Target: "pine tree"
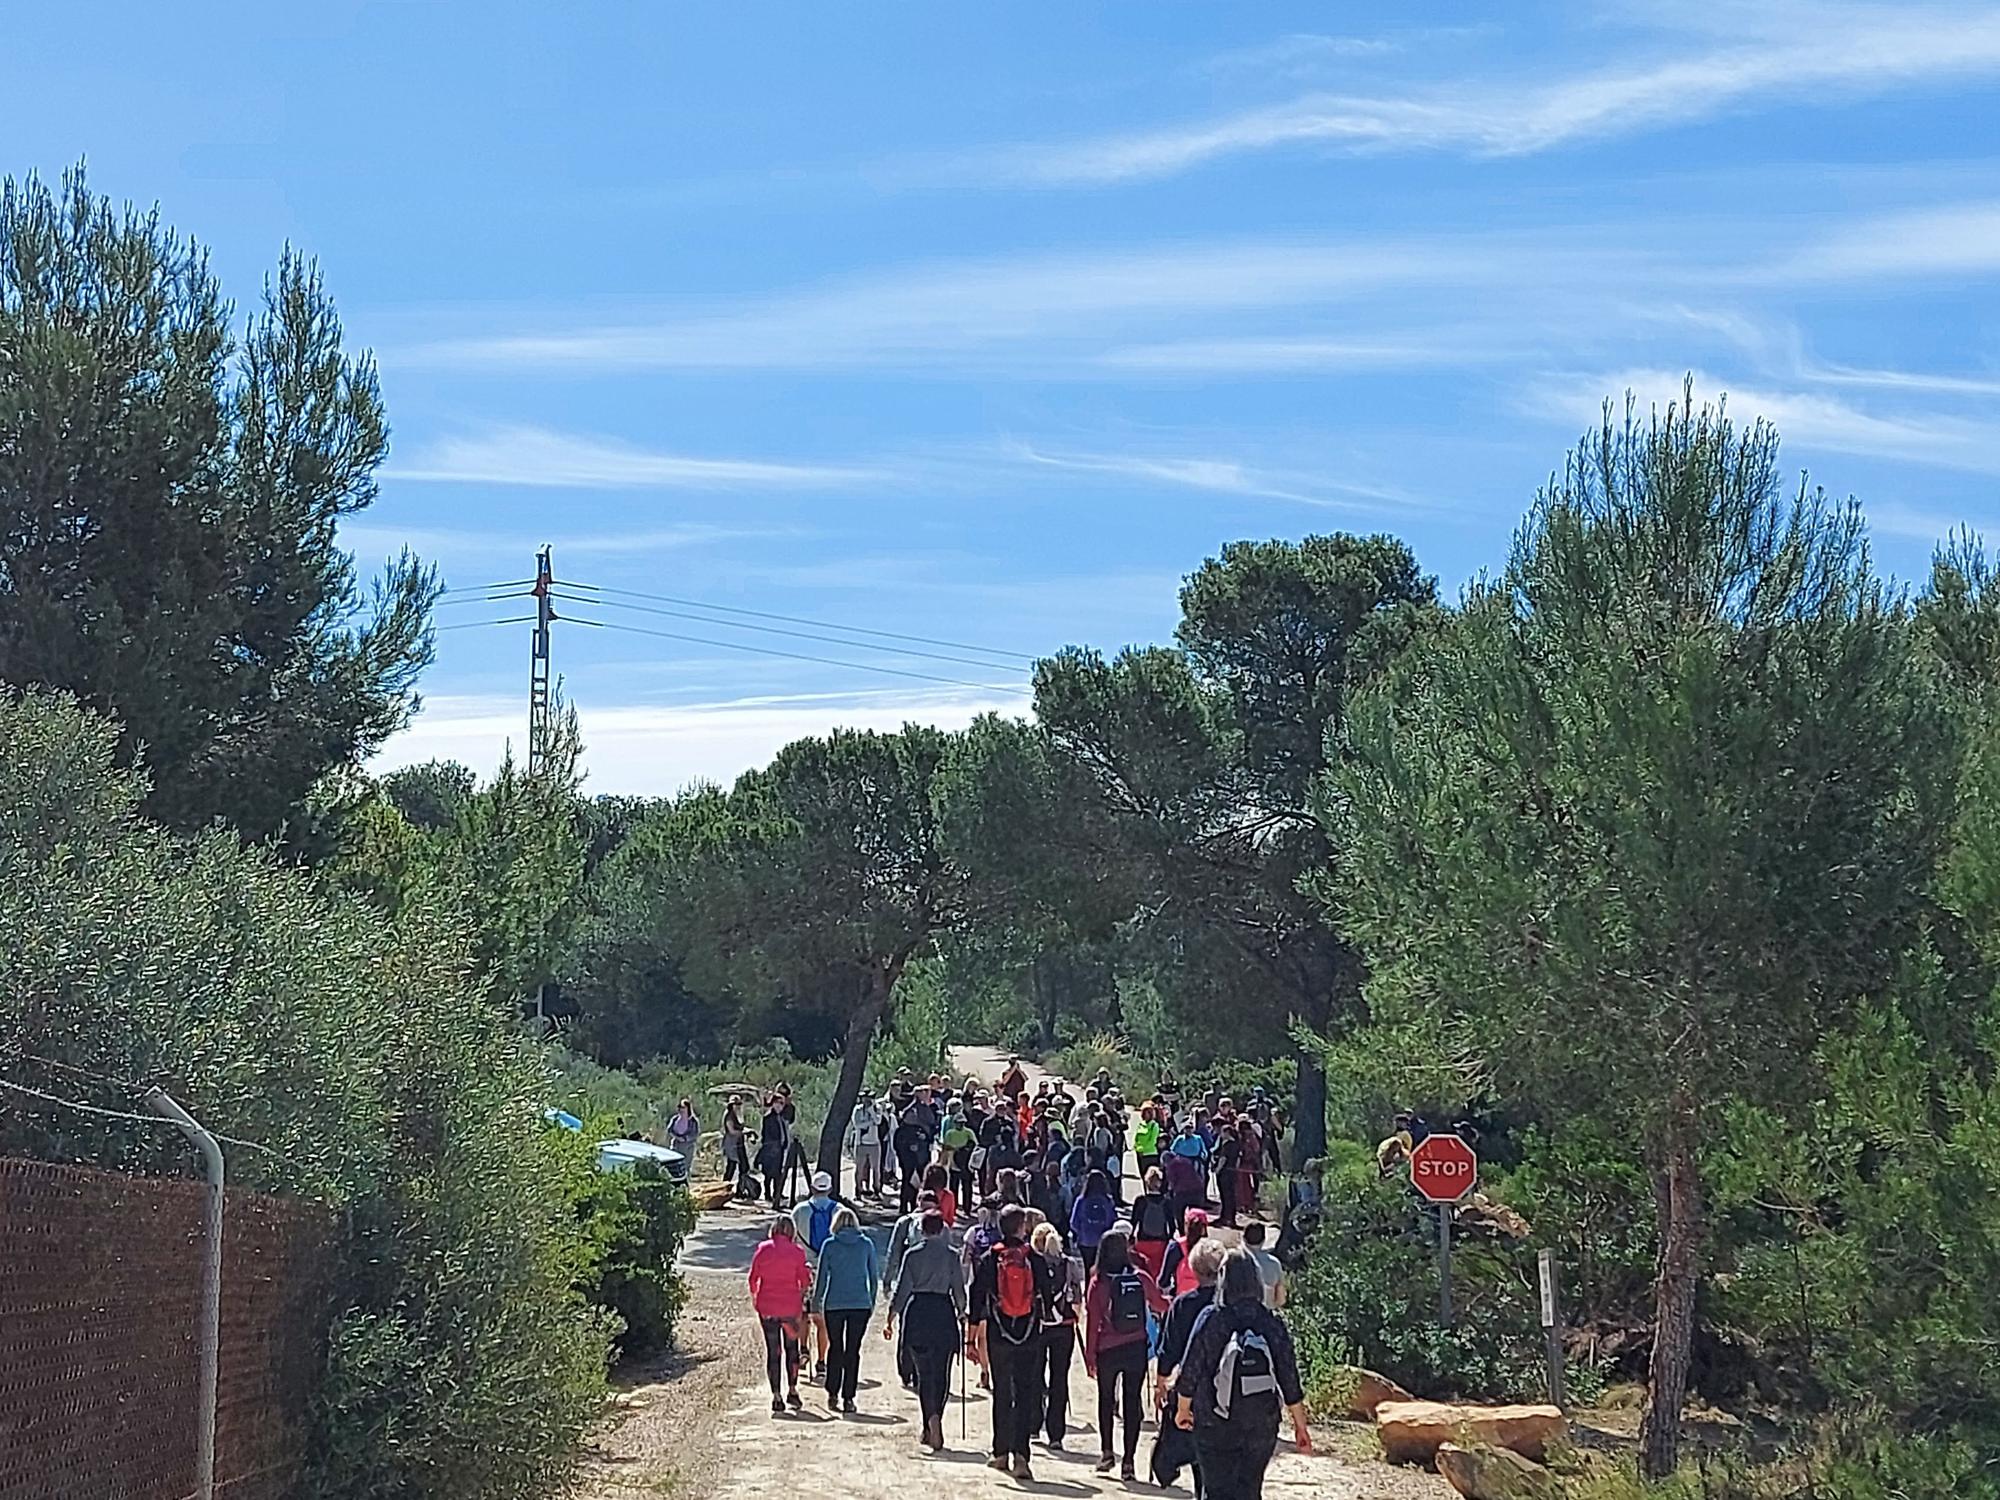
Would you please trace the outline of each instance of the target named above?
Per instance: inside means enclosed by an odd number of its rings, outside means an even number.
[[[388,433],[372,360],[343,352],[341,326],[314,265],[288,250],[239,338],[205,252],[149,214],[92,195],[79,167],[55,191],[35,177],[0,184],[0,682],[56,686],[119,719],[121,759],[146,767],[150,814],[183,829],[223,818],[254,838],[275,831],[328,770],[356,764],[409,717],[416,675],[429,660],[434,575],[406,554],[383,573],[365,602],[335,527],[371,502]]]

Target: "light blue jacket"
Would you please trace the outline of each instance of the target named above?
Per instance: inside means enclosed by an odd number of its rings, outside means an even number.
[[[857,1228],[850,1226],[838,1231],[820,1248],[811,1304],[816,1311],[867,1310],[875,1306],[880,1291],[880,1272],[877,1252],[873,1243]]]

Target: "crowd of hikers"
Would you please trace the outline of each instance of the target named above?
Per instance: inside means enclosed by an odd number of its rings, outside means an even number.
[[[1257,1497],[1287,1408],[1300,1451],[1311,1451],[1293,1342],[1283,1319],[1285,1264],[1267,1245],[1267,1226],[1255,1217],[1266,1182],[1283,1170],[1281,1117],[1260,1089],[1240,1105],[1216,1088],[1189,1104],[1169,1075],[1135,1108],[1103,1074],[1078,1094],[1046,1078],[1033,1087],[1017,1062],[991,1088],[899,1075],[886,1093],[856,1106],[844,1137],[857,1200],[895,1201],[900,1214],[880,1255],[830,1174],[814,1175],[811,1196],[777,1219],[750,1264],[750,1290],[763,1329],[773,1415],[801,1409],[799,1382],[808,1362],[832,1412],[854,1413],[861,1343],[874,1309],[887,1298],[881,1336],[894,1342],[899,1378],[918,1401],[925,1450],[946,1448],[945,1415],[954,1376],[990,1392],[990,1467],[1028,1482],[1034,1441],[1059,1454],[1068,1442],[1070,1370],[1078,1357],[1097,1388],[1098,1471],[1135,1481],[1147,1421],[1156,1428],[1148,1475],[1163,1487],[1190,1469],[1198,1498]]]

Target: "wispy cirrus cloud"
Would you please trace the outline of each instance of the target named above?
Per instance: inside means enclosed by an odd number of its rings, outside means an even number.
[[[1839,9],[1782,32],[1757,30],[1738,42],[1660,58],[1645,65],[1589,71],[1537,86],[1496,88],[1476,83],[1387,95],[1318,93],[1196,122],[1119,135],[984,153],[965,163],[969,173],[1034,186],[1088,186],[1169,176],[1222,158],[1299,146],[1351,151],[1454,151],[1482,157],[1530,154],[1580,142],[1700,121],[1728,111],[1801,101],[1820,104],[2000,72],[2000,14],[1990,8]]]
[[[1411,505],[1411,497],[1392,489],[1329,479],[1318,475],[1277,471],[1229,458],[1113,451],[1065,452],[1015,442],[1004,450],[1010,457],[1027,466],[1157,485],[1161,484],[1251,498],[1275,499],[1344,510],[1373,510]]]
[[[1716,378],[1697,369],[1693,374],[1696,401],[1714,401],[1725,397],[1732,416],[1743,423],[1761,417],[1775,426],[1783,439],[1815,450],[1982,473],[2000,473],[2000,432],[1992,423],[1934,411],[1872,411],[1846,399],[1817,392],[1762,388]],[[1544,415],[1585,427],[1595,425],[1608,398],[1616,405],[1629,390],[1643,410],[1680,402],[1687,373],[1660,369],[1624,369],[1596,375],[1550,378],[1532,387],[1529,405]]]
[[[2000,271],[2000,200],[1945,204],[1907,212],[1874,217],[1831,233],[1772,266],[1773,280],[1845,281],[1876,276],[1914,277],[1992,274]]]
[[[1212,73],[1252,73],[1260,76],[1297,78],[1314,74],[1330,66],[1350,63],[1355,59],[1381,56],[1399,51],[1403,44],[1402,38],[1383,36],[1368,37],[1311,33],[1290,33],[1268,42],[1226,50],[1207,59],[1201,70]]]
[[[694,525],[664,527],[646,526],[572,534],[534,535],[512,531],[396,524],[380,519],[343,522],[339,529],[340,544],[357,555],[390,557],[407,548],[422,557],[468,561],[504,556],[522,560],[546,543],[563,553],[647,555],[738,541],[796,537],[807,534],[793,529],[772,527],[746,528]]]
[[[1168,329],[1287,308],[1348,306],[1393,290],[1486,287],[1517,291],[1524,283],[1575,286],[1606,272],[1609,249],[1574,230],[1563,235],[1487,234],[1322,241],[1216,242],[913,265],[803,291],[744,299],[732,305],[674,316],[643,313],[581,327],[443,340],[387,353],[384,360],[400,366],[478,372],[794,368],[935,363],[940,357],[978,358],[990,365],[1097,356],[1108,342],[1127,343]],[[1630,271],[1673,264],[1647,249],[1617,250],[1616,264]]]
[[[733,458],[699,457],[644,448],[612,439],[524,425],[504,425],[439,438],[418,446],[410,456],[393,458],[382,477],[407,482],[580,489],[815,489],[848,485],[884,478],[879,468]]]
[[[1103,368],[1138,374],[1263,374],[1410,369],[1434,366],[1462,366],[1518,355],[1518,341],[1497,330],[1458,330],[1382,339],[1350,339],[1298,336],[1207,338],[1123,345],[1096,355],[1095,362]]]

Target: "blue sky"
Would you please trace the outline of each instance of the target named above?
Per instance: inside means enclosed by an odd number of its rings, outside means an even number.
[[[1607,396],[1666,397],[1684,373],[1783,431],[1787,465],[1865,503],[1883,566],[1916,577],[1944,530],[2000,519],[2000,8],[1719,3],[1642,15],[1637,6],[486,4],[23,6],[0,56],[1,171],[54,173],[87,156],[94,188],[149,203],[207,244],[230,292],[247,302],[286,241],[319,258],[355,342],[378,352],[396,437],[379,504],[346,533],[366,565],[408,542],[462,587],[523,577],[545,541],[563,578],[628,592],[574,615],[919,674],[895,676],[608,628],[559,626],[556,663],[586,728],[593,790],[668,792],[699,776],[727,779],[798,734],[1023,706],[1025,658],[1076,640],[1111,647],[1170,635],[1178,579],[1227,539],[1345,529],[1400,533],[1450,590],[1500,558],[1524,507]],[[386,759],[450,754],[487,769],[525,722],[523,626],[444,632],[423,716]],[[667,597],[931,637],[1013,654],[816,641],[655,614]],[[442,611],[451,624],[515,612],[471,601]]]

